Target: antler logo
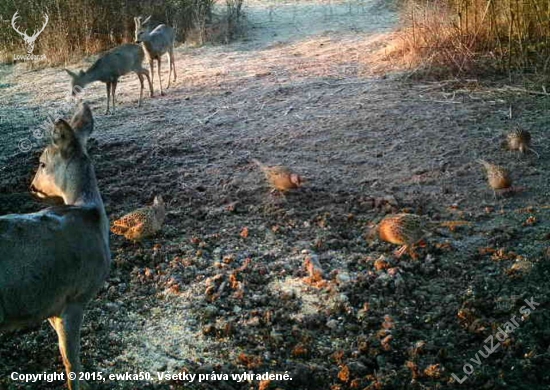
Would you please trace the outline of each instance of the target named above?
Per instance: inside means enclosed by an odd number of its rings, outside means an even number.
[[[30,36],[26,34],[26,29],[23,33],[19,30],[16,24],[16,20],[20,17],[19,16],[17,11],[13,16],[12,21],[12,26],[15,31],[23,37],[25,43],[26,49],[28,54],[32,54],[34,47],[36,39],[45,28],[49,20],[48,14],[44,14],[44,23],[42,27],[39,31],[36,31]]]

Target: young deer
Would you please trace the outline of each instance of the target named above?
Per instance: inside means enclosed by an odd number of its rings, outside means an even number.
[[[150,95],[153,96],[153,86],[148,71],[142,67],[144,56],[143,50],[140,45],[132,44],[123,44],[105,53],[86,71],[82,71],[75,73],[66,69],[66,71],[72,78],[71,86],[74,96],[78,88],[83,89],[86,85],[96,81],[100,81],[106,83],[107,91],[107,107],[106,114],[109,114],[109,104],[112,95],[113,113],[115,109],[115,93],[119,77],[133,71],[137,74],[141,84],[140,95],[138,106],[141,106],[144,87],[144,82],[143,77],[145,76],[149,82]]]
[[[155,29],[151,30],[147,25],[151,17],[151,15],[143,21],[141,17],[135,17],[135,39],[136,43],[142,43],[150,66],[151,76],[154,85],[154,68],[153,61],[156,59],[158,63],[158,73],[161,95],[165,95],[162,88],[161,71],[161,57],[164,53],[168,53],[169,65],[169,73],[167,89],[170,87],[170,77],[173,70],[173,81],[176,82],[176,73],[173,49],[174,49],[175,32],[173,28],[163,24],[158,25]]]
[[[67,374],[72,371],[77,377],[68,379],[69,390],[79,390],[87,385],[78,379],[81,368],[79,357],[80,343],[80,331],[84,307],[93,298],[104,282],[109,271],[111,259],[109,247],[109,223],[99,191],[92,163],[85,149],[85,141],[93,129],[93,118],[88,105],[82,105],[69,124],[63,120],[56,120],[52,136],[53,142],[42,152],[38,170],[32,182],[31,191],[41,198],[62,197],[65,205],[45,209],[37,213],[4,215],[0,219],[0,330],[16,329],[48,319],[58,336],[59,347]]]

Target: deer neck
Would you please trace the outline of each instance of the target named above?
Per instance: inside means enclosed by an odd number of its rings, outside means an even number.
[[[101,220],[100,223],[103,236],[106,242],[108,242],[109,232],[109,222],[99,190],[94,170],[87,156],[87,162],[79,161],[78,163],[87,165],[80,171],[84,173],[79,176],[71,178],[64,183],[63,200],[66,205],[88,207],[95,208],[99,211]]]
[[[96,72],[88,70],[80,77],[79,82],[83,88],[87,85],[93,82],[98,80],[96,73]]]
[[[145,35],[142,40],[143,45],[145,46],[146,52],[152,52],[153,50],[153,45],[152,38],[153,38],[150,31],[148,31]]]

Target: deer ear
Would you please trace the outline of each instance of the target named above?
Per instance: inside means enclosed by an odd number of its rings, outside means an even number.
[[[64,152],[68,151],[75,142],[75,135],[70,125],[66,121],[62,119],[57,119],[54,124],[54,128],[52,133],[52,137],[54,145],[60,148]]]
[[[94,124],[92,113],[90,108],[88,104],[84,103],[79,105],[78,111],[74,115],[71,120],[71,126],[76,136],[84,147],[86,146],[86,142],[93,130]]]
[[[64,69],[68,74],[72,79],[73,77],[73,79],[77,77],[77,75],[73,72],[67,69]]]

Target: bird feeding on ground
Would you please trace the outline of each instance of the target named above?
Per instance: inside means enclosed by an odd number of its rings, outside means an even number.
[[[414,250],[414,246],[428,234],[427,227],[427,222],[421,217],[415,214],[403,213],[387,215],[375,228],[374,232],[381,240],[401,246],[394,254],[399,258],[407,251],[412,258],[418,258]]]
[[[520,128],[516,128],[516,129],[507,135],[507,142],[509,150],[514,151],[518,151],[523,154],[527,152],[527,151],[531,151],[539,157],[539,154],[535,150],[531,148],[531,134],[526,130]]]
[[[512,179],[511,179],[509,171],[503,167],[496,165],[481,159],[477,161],[485,168],[488,182],[489,186],[493,189],[494,195],[496,198],[496,191],[510,188],[512,184]]]
[[[255,159],[251,160],[259,166],[264,173],[267,180],[270,186],[274,189],[282,192],[286,192],[290,190],[299,188],[304,184],[304,179],[299,175],[294,172],[288,168],[283,166],[267,166],[259,161]]]
[[[153,205],[144,207],[127,214],[121,218],[112,223],[111,230],[114,234],[121,235],[129,240],[136,241],[140,241],[144,238],[152,236],[158,232],[162,227],[166,214],[165,203],[160,195],[154,198]]]

